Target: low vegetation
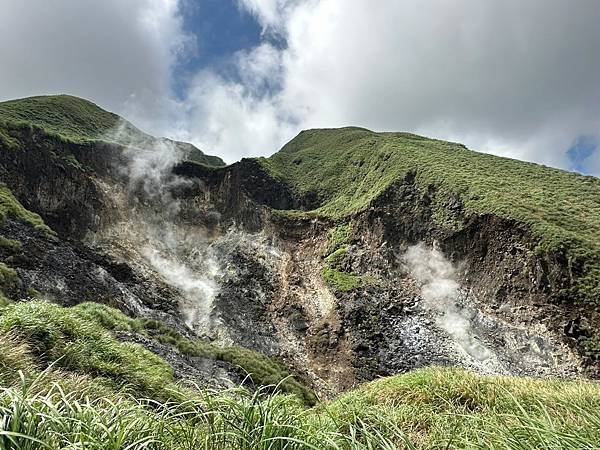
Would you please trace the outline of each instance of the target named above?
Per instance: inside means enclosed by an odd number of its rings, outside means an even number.
[[[257,352],[235,346],[221,346],[205,341],[187,339],[179,333],[161,322],[153,320],[134,320],[128,319],[130,324],[156,339],[161,343],[171,345],[181,353],[190,356],[200,356],[226,362],[240,369],[241,375],[248,376],[248,380],[257,386],[277,386],[281,392],[294,394],[307,405],[314,405],[317,399],[314,393],[291,374],[282,363],[272,358],[267,357]]]
[[[25,209],[8,188],[4,185],[0,184],[0,227],[4,225],[7,218],[9,217],[13,219],[18,220],[30,225],[38,231],[49,234],[54,234],[54,232],[46,225],[41,217],[37,214]],[[8,240],[4,239],[2,242],[6,244]]]
[[[172,370],[165,362],[150,352],[137,345],[118,342],[109,334],[99,321],[93,320],[94,314],[89,311],[96,306],[87,305],[71,308],[63,308],[46,302],[33,301],[8,305],[0,316],[0,332],[13,336],[26,345],[34,361],[42,368],[53,364],[58,368],[76,374],[86,374],[91,375],[113,389],[128,392],[138,397],[155,398],[164,401],[171,399],[176,391]]]
[[[107,380],[92,369],[98,362],[90,363],[85,370],[74,372],[61,360],[41,371],[36,340],[23,339],[23,329],[7,326],[16,321],[18,315],[13,310],[2,323],[0,344],[0,449],[23,450],[70,448],[129,450],[154,449],[260,450],[449,449],[592,449],[600,446],[600,386],[592,383],[551,381],[479,376],[457,369],[430,368],[372,382],[335,400],[307,409],[296,396],[277,393],[267,388],[251,392],[241,388],[218,392],[188,390],[182,398],[181,387],[173,385],[164,363],[153,356],[136,368],[145,374],[128,375],[133,384],[155,372],[166,381],[165,390],[150,390],[145,393],[164,393],[172,386],[171,400],[132,396],[139,388],[113,379]],[[110,310],[98,310],[87,304],[80,312],[117,326],[126,326],[127,321]],[[53,338],[65,332],[50,325],[47,337],[41,339],[52,352],[57,345]],[[42,314],[34,314],[37,318],[28,322],[26,329],[39,332]],[[134,369],[130,362],[123,361],[123,371]],[[42,308],[48,307],[33,302],[29,308]]]
[[[329,231],[324,257],[323,267],[321,270],[321,275],[327,284],[334,289],[340,292],[347,292],[358,288],[374,284],[378,281],[373,277],[368,275],[357,275],[347,270],[346,265],[348,257],[349,245],[352,229],[350,224],[342,224],[335,227]]]
[[[71,308],[64,308],[44,301],[31,301],[7,305],[0,316],[0,331],[19,338],[29,349],[37,361],[45,367],[52,363],[63,370],[79,374],[92,374],[114,388],[139,397],[167,400],[178,392],[171,368],[159,358],[139,345],[119,342],[111,335],[112,331],[129,331],[150,337],[164,344],[173,346],[174,350],[190,356],[200,356],[230,363],[240,371],[240,375],[256,386],[279,386],[279,392],[294,394],[303,402],[310,405],[315,404],[316,398],[311,390],[293,377],[284,365],[273,359],[252,351],[238,347],[223,347],[204,341],[186,339],[174,330],[157,321],[131,318],[112,308],[95,303],[83,303]]]
[[[592,382],[571,382],[510,377],[487,377],[452,368],[429,368],[415,371],[405,375],[387,378],[367,384],[335,401],[331,406],[336,414],[377,409],[379,413],[394,423],[417,448],[566,449],[591,449],[600,446],[600,385]]]

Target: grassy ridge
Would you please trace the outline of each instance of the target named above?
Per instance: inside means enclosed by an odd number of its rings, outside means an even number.
[[[99,140],[115,141],[124,145],[150,145],[158,140],[138,129],[134,125],[115,114],[104,110],[93,103],[77,97],[66,95],[55,95],[53,96],[40,96],[14,100],[0,103],[0,142],[10,149],[19,148],[19,142],[17,130],[23,127],[35,127],[44,131],[47,135],[70,142],[80,143]],[[164,139],[162,142],[168,142],[180,148],[189,160],[200,162],[209,166],[220,167],[226,165],[219,157],[207,155],[193,145]]]
[[[461,145],[403,133],[377,133],[358,128],[345,128],[304,131],[269,159],[259,158],[260,162],[273,176],[289,185],[300,195],[315,200],[316,210],[294,214],[322,216],[338,220],[365,209],[384,191],[410,174],[414,176],[414,183],[423,193],[434,187],[433,209],[434,219],[445,228],[455,229],[461,226],[461,219],[448,208],[449,202],[458,197],[463,204],[465,214],[492,214],[526,223],[539,239],[539,252],[559,252],[566,255],[572,272],[578,277],[574,289],[566,294],[572,298],[597,304],[600,298],[600,179],[524,162],[470,151]]]
[[[0,103],[0,118],[6,121],[27,123],[35,125],[51,133],[58,134],[74,141],[91,140],[100,139],[119,124],[121,119],[118,115],[105,111],[93,103],[79,98],[66,95],[56,96],[38,96],[4,102]],[[126,125],[132,132],[143,133],[127,122]]]
[[[367,384],[334,402],[335,414],[343,415],[347,411],[358,411],[376,408],[384,416],[398,426],[418,448],[448,448],[559,449],[596,448],[600,440],[600,384],[587,382],[567,382],[555,380],[537,380],[525,378],[480,376],[459,369],[441,368],[428,368],[415,371],[405,375],[387,378]]]

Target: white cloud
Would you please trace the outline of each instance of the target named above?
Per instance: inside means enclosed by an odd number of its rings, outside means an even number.
[[[280,33],[285,32],[285,20],[290,11],[297,5],[302,3],[302,0],[237,0],[240,7],[255,15],[259,22],[263,28],[263,32],[271,32]]]
[[[192,87],[186,99],[186,125],[182,133],[175,132],[179,137],[193,142],[203,149],[217,149],[230,162],[245,156],[267,155],[273,153],[281,143],[289,139],[297,131],[287,117],[285,105],[279,103],[279,94],[265,94],[263,84],[272,81],[270,67],[275,77],[280,69],[278,61],[279,54],[272,49],[262,46],[251,52],[238,55],[238,67],[248,69],[241,74],[242,82],[228,81],[209,71],[200,73],[192,83]]]
[[[279,118],[282,128],[295,131],[301,128],[358,125],[378,130],[406,130],[464,142],[472,148],[562,167],[569,167],[566,151],[578,136],[600,134],[600,54],[596,51],[600,41],[600,10],[595,0],[578,0],[577,5],[565,0],[496,1],[488,0],[429,0],[420,2],[389,0],[370,2],[362,0],[332,0],[297,2],[269,0],[240,0],[267,28],[276,26],[287,39],[288,48],[280,51],[282,66],[268,72],[280,78],[283,88],[278,95],[268,94],[262,98],[246,97],[254,114]],[[246,78],[265,71],[265,66],[250,67],[240,58],[239,65]],[[243,149],[246,154],[265,153],[264,147],[248,142]],[[277,146],[289,137],[283,132],[270,132]],[[240,125],[246,134],[249,124],[236,119],[236,127],[223,126],[231,133]],[[239,112],[245,110],[244,97],[237,96]],[[236,155],[241,151],[224,146],[222,150]]]
[[[122,113],[135,105],[136,111],[151,110],[156,107],[153,100],[169,98],[171,69],[190,38],[183,33],[176,0],[79,0],[75,1],[63,0],[0,0],[0,28],[4,37],[0,40],[0,58],[2,65],[0,72],[0,100],[42,94],[67,93],[84,97],[100,103],[105,107]]]
[[[175,98],[170,87],[177,60],[192,45],[182,26],[177,0],[79,1],[1,0],[0,28],[9,39],[0,39],[0,99],[43,93],[67,92],[86,97],[127,116],[149,131],[189,140],[231,162],[243,156],[269,155],[303,128],[357,125],[377,130],[411,131],[434,137],[464,142],[471,148],[567,168],[566,151],[579,135],[600,136],[600,26],[600,9],[596,0],[503,0],[421,0],[237,0],[239,5],[255,16],[263,28],[264,42],[253,49],[232,55],[230,64],[237,76],[207,68],[194,75],[183,99]],[[600,175],[599,155],[588,158],[588,169]],[[286,49],[267,44],[275,36],[286,41]]]

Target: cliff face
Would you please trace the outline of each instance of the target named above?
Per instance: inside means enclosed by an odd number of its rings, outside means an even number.
[[[21,242],[18,247],[2,246],[0,256],[18,275],[21,285],[12,294],[15,300],[37,295],[65,305],[94,300],[112,305],[132,315],[161,320],[187,336],[239,345],[278,358],[306,377],[324,396],[345,390],[364,380],[432,364],[459,365],[486,373],[573,376],[583,373],[597,377],[597,355],[590,344],[598,320],[596,306],[570,300],[565,294],[583,273],[564,250],[540,250],[540,238],[531,222],[492,212],[474,212],[464,192],[449,192],[446,186],[423,183],[420,170],[411,170],[380,187],[366,203],[337,215],[324,208],[336,189],[303,185],[289,176],[305,164],[307,156],[300,152],[320,136],[302,136],[290,145],[296,153],[289,167],[272,160],[244,160],[227,167],[211,167],[190,161],[170,144],[150,144],[67,140],[34,127],[15,127],[9,135],[20,144],[16,150],[0,140],[0,178],[25,208],[39,214],[57,235],[35,229],[9,214],[1,230],[3,238]],[[188,362],[183,365],[196,377],[209,377],[223,368],[200,371]],[[365,187],[359,171],[352,176],[361,188],[339,186],[342,195]],[[144,343],[155,352],[169,352],[156,343]],[[347,147],[355,141],[344,138]],[[323,139],[330,143],[331,131]]]

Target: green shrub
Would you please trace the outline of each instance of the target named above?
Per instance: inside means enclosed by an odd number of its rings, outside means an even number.
[[[21,290],[22,286],[22,282],[18,275],[14,269],[1,262],[0,263],[0,306],[8,304],[10,295],[15,293]]]
[[[321,270],[321,274],[326,283],[338,291],[343,292],[347,292],[363,286],[363,282],[361,277],[345,272],[327,267],[326,267]]]
[[[358,275],[343,270],[343,266],[349,258],[349,243],[352,232],[352,228],[350,224],[342,224],[331,229],[328,233],[328,238],[325,251],[324,266],[321,270],[321,276],[328,285],[337,291],[342,292],[348,292],[358,288],[376,284],[378,282],[374,277],[367,275]]]
[[[21,242],[12,239],[8,239],[3,236],[0,236],[0,248],[1,248],[10,253],[14,253],[18,252],[21,248],[22,246]]]

